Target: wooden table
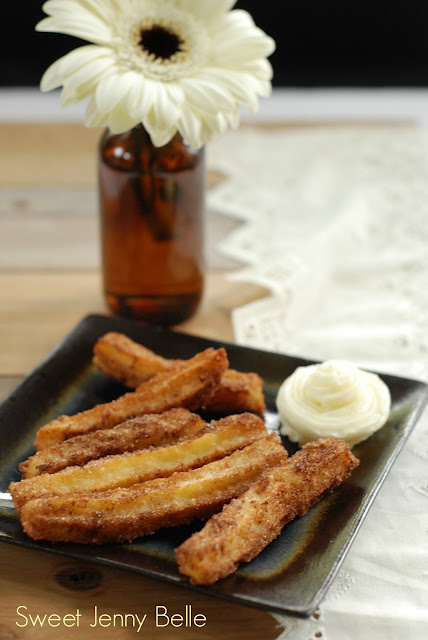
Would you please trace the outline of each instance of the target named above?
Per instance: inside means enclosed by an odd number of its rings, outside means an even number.
[[[54,347],[85,315],[96,312],[106,313],[102,296],[98,260],[97,218],[95,190],[96,174],[96,146],[100,131],[88,130],[78,124],[4,124],[0,125],[0,397],[4,398]],[[138,633],[136,627],[90,626],[96,605],[99,613],[119,614],[148,612],[150,620],[142,629],[140,636],[152,639],[208,639],[220,637],[227,639],[272,640],[280,636],[283,629],[270,613],[230,603],[125,572],[65,559],[59,556],[0,544],[0,640],[24,639],[75,638],[79,630],[84,638],[129,638]],[[206,292],[202,307],[197,316],[179,328],[190,333],[226,340],[234,340],[229,316],[232,308],[258,298],[265,293],[260,287],[229,283],[221,272],[212,272],[208,274]],[[205,614],[207,621],[204,627],[155,627],[152,622],[155,606],[166,606],[169,613],[184,613],[185,604],[192,604],[193,612]],[[55,617],[51,619],[52,626],[33,627],[30,620],[17,613],[18,606],[20,614],[69,616],[58,632]],[[78,608],[81,617],[73,620]]]

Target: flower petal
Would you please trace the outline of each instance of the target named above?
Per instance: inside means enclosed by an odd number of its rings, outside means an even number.
[[[250,13],[241,9],[237,9],[220,16],[216,21],[209,25],[209,30],[212,35],[216,35],[227,38],[231,37],[238,32],[243,33],[253,30],[256,27],[253,19]]]
[[[239,71],[244,71],[256,77],[261,80],[268,81],[272,80],[273,74],[273,69],[271,64],[268,59],[262,58],[262,59],[250,61],[248,63],[239,65]]]
[[[145,117],[152,107],[155,94],[154,86],[155,82],[148,78],[144,78],[142,75],[136,74],[136,77],[131,87],[125,100],[130,115],[140,121]]]
[[[62,33],[73,36],[99,44],[107,44],[111,43],[112,37],[112,29],[109,23],[101,18],[92,11],[84,7],[81,3],[74,0],[48,0],[42,8],[51,16],[40,21],[36,26],[36,31]]]
[[[203,72],[214,77],[218,76],[218,83],[222,82],[223,86],[229,90],[235,97],[238,102],[246,106],[253,114],[258,110],[259,102],[258,97],[270,97],[272,89],[270,80],[261,79],[250,73],[244,73],[231,70],[226,70],[210,69]]]
[[[86,109],[85,118],[85,126],[90,127],[107,126],[107,121],[108,119],[105,113],[100,112],[97,108],[95,100],[93,96],[89,101]]]
[[[108,112],[115,108],[118,103],[124,98],[125,98],[129,88],[129,80],[127,72],[122,72],[115,66],[113,66],[108,74],[101,79],[96,89],[95,96],[97,107],[100,111]]]
[[[181,110],[174,100],[171,91],[169,91],[168,85],[160,83],[154,83],[155,94],[153,98],[153,105],[151,110],[147,113],[146,118],[152,129],[156,128],[167,130],[176,125],[178,119],[181,113]]]
[[[183,137],[194,149],[198,149],[204,145],[201,139],[201,135],[202,127],[200,115],[194,113],[191,109],[184,109],[178,122],[178,129]]]
[[[211,34],[215,41],[211,54],[211,63],[220,66],[224,66],[228,69],[240,63],[245,63],[252,60],[271,55],[275,49],[275,44],[274,40],[265,34],[262,30],[255,26],[250,15],[246,12],[241,10],[236,10],[225,15],[217,24],[215,29]]]
[[[270,55],[274,49],[274,41],[266,36],[266,39],[256,34],[251,36],[246,36],[244,40],[234,42],[225,40],[216,48],[211,57],[211,63],[218,66],[223,66],[226,68],[235,68],[241,64],[261,57]]]
[[[132,117],[137,117],[140,112],[142,100],[145,92],[144,93],[145,80],[143,75],[134,71],[129,71],[129,87],[125,97],[123,97],[122,102],[123,107],[129,112]],[[151,101],[149,108],[151,107]]]
[[[66,77],[72,74],[78,69],[87,65],[94,61],[103,57],[108,57],[112,54],[110,49],[94,45],[86,45],[73,50],[53,63],[45,72],[41,81],[41,91],[49,91],[62,85]]]
[[[229,109],[233,107],[235,103],[234,97],[221,86],[203,79],[197,76],[190,78],[185,78],[181,80],[180,85],[184,91],[187,101],[199,110],[204,112],[217,114],[221,109]]]
[[[83,5],[91,11],[95,13],[108,24],[112,24],[117,16],[117,9],[114,2],[115,1],[111,2],[111,0],[81,0]]]
[[[168,129],[158,127],[156,122],[147,118],[143,118],[143,124],[146,130],[149,134],[153,145],[157,147],[161,147],[165,145],[173,138],[177,131],[177,129],[175,126]]]
[[[236,108],[232,111],[223,113],[223,117],[226,119],[227,127],[229,127],[229,126],[234,129],[238,128],[240,123],[240,111],[238,106],[236,106]]]
[[[176,0],[176,6],[181,9],[190,13],[198,19],[202,19],[209,24],[211,22],[216,19],[224,13],[228,11],[236,4],[236,0]]]
[[[110,64],[106,67],[94,65],[92,67],[92,72],[82,76],[80,70],[65,80],[61,95],[61,105],[65,107],[85,99],[95,94],[96,88],[100,80],[108,71],[111,65]]]
[[[261,95],[258,90],[262,88],[260,81],[249,74],[227,69],[223,69],[213,67],[202,70],[201,77],[217,86],[221,86],[226,90],[234,97],[236,101],[245,105],[252,111],[257,110],[258,103],[257,94]]]
[[[73,89],[78,90],[80,86],[94,80],[99,81],[105,74],[110,73],[112,66],[112,61],[108,57],[96,59],[77,70],[66,78],[63,85],[68,89]]]
[[[193,147],[199,148],[215,135],[220,135],[229,127],[238,127],[240,115],[239,105],[243,104],[254,111],[258,108],[258,96],[268,96],[271,90],[272,67],[265,57],[274,51],[275,42],[255,26],[250,14],[241,10],[230,11],[236,0],[117,0],[48,0],[43,7],[48,16],[37,25],[37,30],[64,33],[86,39],[96,44],[78,48],[49,67],[42,79],[42,89],[46,91],[62,85],[61,102],[64,106],[89,97],[85,122],[90,126],[109,126],[113,132],[122,132],[142,121],[156,146],[166,145],[178,129]],[[196,36],[189,37],[190,54],[188,58],[182,56],[162,66],[159,60],[142,55],[135,38],[129,38],[130,31],[146,14],[155,19],[174,19],[192,34],[204,32],[204,47]]]
[[[128,115],[129,114],[124,110],[120,104],[119,104],[109,113],[108,118],[108,126],[110,130],[113,134],[117,134],[122,133],[131,129],[138,123]]]
[[[201,135],[202,143],[205,144],[210,140],[215,137],[222,135],[226,131],[227,127],[227,122],[225,118],[220,114],[215,117],[202,117],[201,113],[201,118],[202,126]]]

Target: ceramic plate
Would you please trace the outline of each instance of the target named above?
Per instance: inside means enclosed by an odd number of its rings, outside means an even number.
[[[381,430],[353,450],[361,462],[351,477],[303,516],[286,525],[281,535],[250,563],[241,566],[235,574],[211,587],[192,587],[178,572],[173,550],[202,524],[165,529],[131,544],[92,546],[35,542],[24,534],[13,511],[0,509],[0,540],[36,549],[41,549],[82,560],[89,560],[168,581],[220,597],[278,612],[303,616],[311,615],[322,599],[339,568],[370,506],[399,452],[419,417],[427,401],[427,385],[418,381],[386,375],[381,375],[391,391],[392,407],[389,421]],[[299,366],[309,364],[307,360],[217,342],[171,331],[142,327],[129,321],[101,316],[87,316],[58,347],[13,393],[0,408],[0,492],[6,492],[10,482],[20,479],[18,463],[34,453],[33,443],[36,432],[42,425],[60,415],[74,413],[113,399],[125,391],[123,386],[108,379],[91,366],[92,348],[98,337],[109,331],[120,331],[164,356],[172,358],[187,358],[206,347],[222,345],[226,347],[231,367],[244,371],[255,371],[264,378],[267,407],[266,420],[271,430],[280,428],[274,400],[280,383]],[[295,451],[295,446],[284,438],[284,444],[291,454]]]

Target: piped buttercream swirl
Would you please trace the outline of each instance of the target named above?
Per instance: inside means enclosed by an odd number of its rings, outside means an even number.
[[[292,375],[285,380],[278,391],[277,406],[281,424],[281,433],[301,445],[319,438],[330,436],[346,440],[352,446],[367,438],[384,425],[388,418],[391,405],[391,399],[388,387],[376,374],[367,372],[348,362],[331,360],[321,364],[298,367]]]

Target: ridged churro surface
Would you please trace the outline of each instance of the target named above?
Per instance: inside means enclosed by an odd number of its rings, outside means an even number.
[[[110,429],[97,430],[84,435],[73,437],[51,447],[41,450],[19,465],[20,470],[24,478],[31,478],[41,474],[54,473],[69,466],[83,466],[91,460],[97,459],[109,455],[120,454],[154,447],[167,446],[196,435],[206,428],[206,422],[198,415],[182,408],[168,410],[159,414],[146,414],[127,421]]]
[[[221,506],[244,491],[268,469],[287,457],[287,453],[276,435],[272,434],[224,458],[190,471],[175,473],[171,477],[152,480],[127,488],[116,489],[89,496],[74,494],[70,496],[55,496],[31,500],[22,506],[21,521],[25,532],[34,539],[84,543],[96,543],[130,541],[137,537],[152,533],[161,527],[177,525],[210,515],[219,510]]]
[[[168,370],[184,361],[168,359],[162,357],[140,344],[135,342],[123,334],[116,332],[109,332],[103,336],[99,338],[94,347],[93,365],[107,376],[119,381],[131,388],[135,388],[158,373]]]
[[[346,443],[332,438],[327,438],[306,445],[289,459],[265,474],[244,493],[223,508],[222,512],[213,516],[202,529],[187,540],[175,551],[181,573],[189,577],[192,583],[208,585],[231,574],[241,562],[247,562],[254,558],[273,540],[277,537],[286,523],[303,514],[321,498],[323,494],[341,483],[359,463]]]
[[[183,360],[166,359],[143,346],[133,341],[125,335],[115,332],[110,332],[99,338],[94,348],[93,364],[106,375],[132,388],[136,388],[140,384],[148,380],[158,373],[164,371],[169,370],[183,363]],[[224,414],[231,414],[241,412],[252,412],[260,416],[266,408],[263,393],[263,381],[257,374],[239,372],[228,368],[224,373],[218,387],[206,407],[208,411]]]
[[[20,510],[25,502],[48,495],[67,494],[74,492],[89,493],[131,486],[155,478],[168,476],[173,473],[190,470],[219,459],[268,435],[263,421],[255,415],[247,413],[224,418],[206,425],[205,433],[180,443],[164,447],[105,457],[91,462],[81,467],[70,467],[53,474],[45,474],[13,483],[9,487],[16,509]]]
[[[136,416],[148,413],[160,413],[174,407],[185,407],[192,410],[203,407],[217,388],[221,378],[228,365],[226,350],[209,348],[170,370],[158,374],[147,382],[139,386],[135,392],[126,393],[113,402],[102,404],[73,416],[62,416],[42,427],[38,432],[35,443],[36,449],[41,450],[72,437],[100,429],[107,429]]]

